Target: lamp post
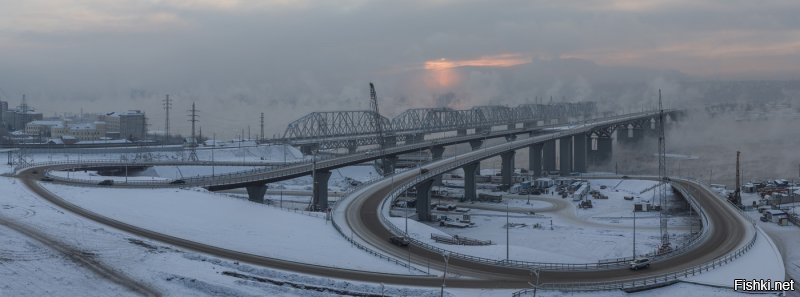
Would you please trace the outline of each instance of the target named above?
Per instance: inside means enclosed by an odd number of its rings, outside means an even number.
[[[635,261],[636,255],[636,248],[635,244],[636,234],[636,212],[634,209],[633,214],[633,240],[632,251],[633,249],[632,256]]]
[[[445,264],[445,268],[442,279],[442,284],[440,293],[440,297],[443,297],[444,295],[444,289],[446,286],[446,277],[448,269],[449,253],[446,252],[442,254]]]
[[[506,231],[507,229],[506,236],[507,243],[506,250],[506,261],[509,261],[510,258],[509,255],[510,239],[509,241],[510,235],[509,231],[510,233],[509,213],[509,206],[507,201],[506,203],[506,220],[507,218],[506,227]]]

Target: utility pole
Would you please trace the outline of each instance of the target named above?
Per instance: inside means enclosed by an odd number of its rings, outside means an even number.
[[[164,141],[166,145],[167,143],[169,138],[170,132],[170,123],[169,112],[172,106],[172,104],[170,100],[170,96],[171,95],[167,94],[163,102],[163,104],[165,111],[165,136]]]
[[[740,164],[740,151],[737,151],[736,156],[736,177],[734,194],[733,199],[734,197],[734,203],[737,207],[741,207],[741,185]]]
[[[189,116],[190,116],[191,128],[191,143],[189,144],[191,149],[189,159],[191,161],[199,161],[197,156],[196,151],[197,142],[195,132],[195,125],[197,121],[197,110],[194,101],[192,105]]]

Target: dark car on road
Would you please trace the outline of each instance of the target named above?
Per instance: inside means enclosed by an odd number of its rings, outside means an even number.
[[[389,241],[393,244],[397,245],[398,246],[405,247],[409,245],[409,241],[408,238],[400,236],[393,236],[389,238]]]
[[[169,183],[171,184],[185,184],[186,182],[185,180],[177,179],[179,180],[174,180]]]
[[[39,180],[45,182],[50,182],[55,181],[50,177],[44,176],[46,177],[43,177]]]
[[[104,180],[100,182],[99,181],[98,185],[108,186],[112,186],[114,183],[114,181],[112,180]]]

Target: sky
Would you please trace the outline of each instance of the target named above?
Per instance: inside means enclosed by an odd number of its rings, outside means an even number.
[[[281,133],[288,122],[314,110],[362,110],[368,108],[368,81],[376,82],[383,112],[389,117],[407,108],[443,105],[461,109],[478,104],[515,104],[541,96],[562,97],[569,88],[570,100],[590,100],[598,83],[636,81],[657,87],[688,79],[733,80],[799,79],[800,69],[800,2],[790,0],[762,1],[727,0],[723,1],[653,0],[525,1],[413,0],[405,1],[215,0],[0,0],[0,98],[16,105],[25,93],[31,105],[44,113],[141,109],[149,114],[151,131],[164,129],[161,101],[166,93],[174,98],[173,128],[188,131],[188,122],[184,119],[191,102],[197,102],[204,131],[229,135],[250,125],[255,131],[261,111],[266,115],[268,136]],[[440,100],[447,93],[454,94],[455,101]]]

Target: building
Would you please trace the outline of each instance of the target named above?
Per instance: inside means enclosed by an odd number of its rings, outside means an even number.
[[[73,137],[79,141],[94,141],[104,139],[106,134],[106,126],[105,122],[95,122],[93,123],[87,123],[67,124],[60,127],[55,127],[51,129],[51,137],[58,138]]]
[[[63,121],[57,120],[36,120],[31,122],[30,122],[25,125],[25,133],[32,136],[41,137],[51,137],[51,132],[53,128],[63,128],[65,124]]]
[[[135,141],[136,140],[141,140],[145,139],[146,133],[146,120],[145,113],[139,110],[131,110],[119,114],[119,127],[120,137],[126,139]]]
[[[24,130],[27,123],[34,121],[43,119],[43,114],[32,109],[24,105],[19,105],[16,109],[10,110],[6,110],[2,112],[2,121],[4,125],[9,131]]]

